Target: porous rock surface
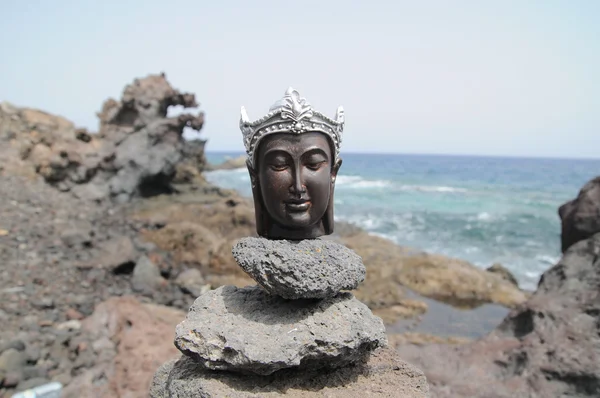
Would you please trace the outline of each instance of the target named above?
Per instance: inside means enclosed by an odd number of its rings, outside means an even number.
[[[222,397],[239,398],[278,397],[284,395],[288,397],[298,397],[361,398],[367,396],[413,398],[430,397],[427,379],[419,369],[401,360],[393,350],[383,349],[374,352],[367,361],[358,363],[334,370],[312,369],[301,371],[293,369],[287,369],[268,376],[255,376],[241,375],[229,372],[218,372],[207,370],[190,359],[184,356],[178,360],[169,361],[159,368],[155,375],[150,391],[150,398],[183,397]]]
[[[586,183],[581,189],[576,198],[563,204],[558,211],[561,221],[562,226],[561,231],[561,243],[562,251],[564,252],[575,243],[579,241],[590,237],[596,233],[600,232],[600,175]]]
[[[175,344],[180,351],[206,368],[218,370],[227,370],[267,375],[281,369],[294,367],[315,369],[325,367],[340,367],[364,358],[374,349],[387,345],[384,323],[372,314],[368,308],[349,293],[340,293],[337,297],[320,300],[287,300],[266,293],[258,286],[239,288],[232,286],[224,286],[201,295],[193,304],[185,320],[176,327]]]
[[[332,241],[318,239],[310,239],[298,241],[278,240],[271,240],[263,238],[247,237],[237,242],[232,251],[234,258],[241,267],[247,273],[268,292],[287,299],[310,298],[323,298],[335,296],[339,291],[355,289],[365,278],[366,270],[360,256],[350,249],[342,245]]]

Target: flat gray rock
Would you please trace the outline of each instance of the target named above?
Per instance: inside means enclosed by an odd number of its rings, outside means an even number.
[[[426,398],[430,396],[428,382],[422,371],[400,359],[397,353],[391,349],[382,349],[373,353],[367,361],[332,370],[315,369],[297,370],[284,370],[268,376],[244,375],[227,372],[211,371],[203,368],[192,360],[185,357],[165,363],[155,374],[150,390],[150,398],[177,397],[181,398],[204,397],[254,398],[275,397],[305,398],[312,397],[343,398],[386,397]]]
[[[350,249],[333,241],[314,239],[297,241],[277,240],[271,240],[263,238],[247,237],[237,242],[232,251],[234,258],[244,271],[269,292],[287,299],[332,297],[342,290],[353,290],[364,280],[366,273],[365,267],[360,256]]]
[[[337,297],[320,300],[287,300],[266,293],[258,286],[239,288],[232,286],[224,286],[201,295],[191,307],[186,319],[176,327],[175,344],[180,351],[206,368],[217,370],[226,370],[267,375],[284,368],[305,367],[316,369],[326,367],[335,368],[363,359],[373,350],[388,344],[384,325],[381,319],[373,315],[368,308],[349,293],[340,293]]]

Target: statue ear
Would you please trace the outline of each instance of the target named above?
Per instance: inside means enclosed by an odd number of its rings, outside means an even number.
[[[269,225],[270,223],[268,215],[264,207],[261,191],[259,179],[256,171],[252,165],[249,159],[247,159],[246,164],[250,177],[255,211],[256,229],[259,236],[266,236],[269,229]]]
[[[331,171],[331,184],[330,195],[328,205],[324,216],[322,221],[323,223],[324,235],[331,235],[334,231],[334,196],[335,182],[337,175],[342,163],[342,159],[340,157],[333,165]]]
[[[335,183],[335,179],[337,176],[337,174],[342,164],[342,159],[340,158],[339,157],[332,167],[331,176],[332,174],[332,181],[333,185]]]

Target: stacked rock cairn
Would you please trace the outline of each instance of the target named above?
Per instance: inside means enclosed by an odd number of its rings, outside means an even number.
[[[175,344],[183,355],[178,361],[166,362],[154,375],[150,397],[259,397],[284,394],[296,397],[320,395],[333,396],[361,396],[369,392],[381,396],[425,396],[427,385],[423,374],[389,354],[371,355],[376,349],[388,345],[384,323],[349,292],[365,280],[366,270],[360,256],[341,244],[320,237],[332,233],[333,213],[333,186],[341,161],[337,158],[344,119],[342,107],[338,109],[335,121],[317,112],[290,87],[281,101],[277,101],[266,116],[251,123],[242,107],[240,123],[248,156],[247,164],[252,182],[258,237],[246,237],[236,243],[231,252],[237,263],[258,285],[246,287],[224,286],[205,293],[196,299],[183,322],[176,327]],[[261,146],[269,149],[264,158],[278,158],[276,167],[255,168],[255,151]],[[307,164],[305,173],[291,173],[300,161]],[[321,129],[309,135],[306,125]],[[267,134],[259,146],[260,134]],[[328,169],[320,167],[328,162]]]
[[[366,272],[361,257],[348,248],[331,240],[313,239],[294,241],[247,237],[237,242],[232,251],[237,264],[259,284],[246,287],[223,286],[205,293],[196,299],[183,322],[176,327],[175,345],[184,354],[179,360],[166,363],[156,372],[151,393],[151,397],[234,396],[263,396],[242,394],[236,391],[235,385],[244,386],[244,379],[252,385],[262,378],[264,384],[271,382],[273,377],[284,378],[283,374],[296,379],[303,373],[310,377],[368,361],[371,352],[387,345],[384,323],[348,291],[354,289],[364,280]],[[223,391],[224,385],[232,391]]]

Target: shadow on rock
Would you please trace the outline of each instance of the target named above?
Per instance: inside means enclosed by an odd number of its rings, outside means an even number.
[[[427,381],[421,371],[401,360],[392,350],[383,349],[374,352],[370,358],[339,369],[301,370],[284,369],[267,376],[251,376],[219,371],[206,370],[188,358],[183,357],[165,364],[158,370],[151,388],[150,396],[154,398],[170,396],[187,397],[199,396],[227,396],[232,398],[251,397],[277,397],[283,394],[287,397],[359,397],[370,396],[429,397]]]
[[[251,322],[269,325],[279,324],[288,325],[294,324],[313,316],[318,313],[326,312],[328,308],[335,304],[350,300],[354,297],[351,293],[343,292],[334,297],[323,300],[319,299],[303,299],[287,300],[277,296],[271,295],[260,288],[254,287],[239,289],[230,286],[226,286],[223,291],[222,298],[227,312],[233,315],[242,317]]]

